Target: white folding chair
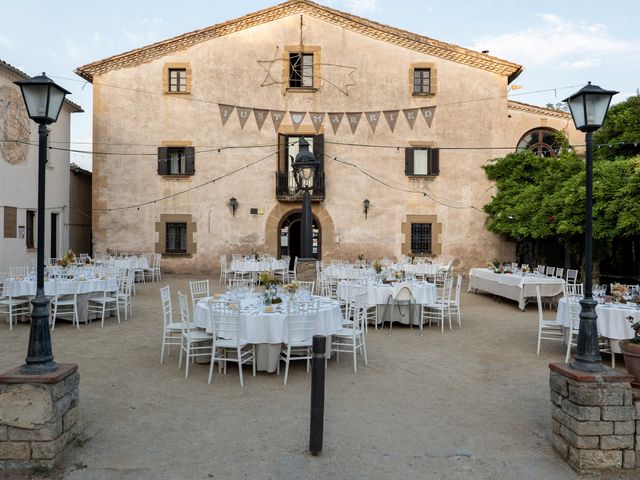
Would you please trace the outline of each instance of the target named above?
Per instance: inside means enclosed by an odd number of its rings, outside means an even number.
[[[294,262],[293,269],[288,271],[287,274],[287,280],[290,281],[295,281],[297,278],[297,269],[298,259],[297,255],[294,259]]]
[[[558,267],[557,267],[555,271],[555,277],[558,278],[562,279],[563,278],[564,268]]]
[[[545,273],[547,277],[553,277],[555,272],[555,267],[549,266],[547,266],[546,269],[546,273]]]
[[[539,355],[540,350],[541,340],[553,340],[562,342],[564,339],[564,327],[555,320],[548,320],[544,319],[544,311],[539,286],[536,286],[536,293],[539,319],[538,326],[537,355]]]
[[[227,279],[227,286],[230,288],[251,288],[254,284],[252,279],[250,278],[231,278]]]
[[[9,268],[11,277],[15,279],[17,277],[26,277],[29,273],[29,267],[25,266],[23,267],[11,267]]]
[[[568,269],[566,273],[566,279],[567,283],[576,283],[579,271],[576,269]]]
[[[565,363],[569,362],[571,347],[577,346],[577,339],[579,330],[580,320],[579,315],[581,307],[579,303],[580,297],[569,294],[565,288],[565,296],[567,311],[567,317],[569,321],[569,328],[567,342],[567,347],[565,359]]]
[[[160,363],[163,363],[165,351],[166,349],[168,355],[170,354],[171,346],[182,346],[182,336],[183,326],[182,322],[173,322],[172,307],[170,292],[170,286],[167,286],[160,288],[160,293],[162,305],[163,321],[163,330],[162,347]]]
[[[194,281],[190,281],[189,284],[190,291],[192,303],[192,307],[191,311],[195,312],[196,305],[199,300],[205,298],[210,297],[209,281],[207,278],[206,280]]]
[[[79,329],[78,307],[77,300],[78,293],[80,286],[80,282],[75,280],[55,279],[54,284],[54,297],[51,301],[52,314],[51,321],[51,330],[54,330],[57,317],[71,316],[72,323]]]
[[[213,332],[213,345],[211,349],[211,362],[209,371],[208,384],[212,381],[214,362],[222,362],[224,371],[225,375],[228,362],[238,363],[238,367],[240,384],[243,388],[243,372],[242,368],[244,364],[251,363],[253,376],[256,376],[255,350],[255,346],[249,344],[240,337],[240,303],[233,303],[225,301],[210,301],[209,306],[211,318],[211,324]]]
[[[300,290],[302,290],[307,291],[310,295],[314,295],[315,285],[315,281],[297,281]]]
[[[11,332],[14,322],[17,326],[18,321],[21,316],[27,316],[30,312],[29,298],[22,296],[15,296],[14,293],[13,280],[7,276],[4,280],[3,288],[4,298],[0,298],[0,314],[6,314]]]
[[[543,265],[538,265],[536,271],[539,274],[544,275],[545,273],[545,266]]]
[[[312,340],[315,332],[319,307],[319,300],[313,301],[293,301],[288,303],[287,330],[287,341],[283,344],[277,368],[277,373],[279,376],[280,366],[280,361],[285,361],[285,366],[284,385],[286,385],[288,377],[290,361],[295,360],[306,360],[307,368],[307,372],[309,372],[310,361],[312,357]]]
[[[118,288],[117,295],[119,307],[124,309],[125,321],[128,320],[130,314],[132,317],[132,291],[134,283],[134,269],[127,269],[121,277],[118,283]]]
[[[423,333],[423,325],[427,319],[430,327],[434,320],[441,328],[441,333],[444,333],[444,323],[448,319],[450,330],[452,330],[451,317],[451,293],[453,281],[448,272],[436,276],[436,284],[437,298],[435,302],[422,305],[420,320],[421,336]]]
[[[227,267],[227,260],[226,255],[221,255],[220,258],[220,272],[219,283],[220,285],[225,284],[226,286],[227,279],[227,275],[229,271]]]
[[[115,296],[108,295],[107,286],[109,282],[108,280],[101,280],[102,284],[102,292],[98,295],[89,298],[87,307],[87,311],[89,318],[93,314],[99,315],[101,319],[101,329],[104,325],[104,320],[107,312],[115,312],[117,317],[118,324],[120,324],[120,312],[117,295]]]
[[[187,298],[182,292],[178,292],[179,305],[181,317],[181,346],[178,367],[180,369],[182,365],[183,352],[185,355],[185,378],[188,378],[189,368],[189,363],[199,356],[208,356],[211,352],[211,347],[210,343],[213,339],[213,335],[202,330],[198,329],[192,327],[190,314],[188,308]]]
[[[354,304],[353,321],[350,325],[345,326],[332,336],[332,341],[331,350],[336,353],[336,361],[339,361],[339,353],[351,353],[353,357],[353,363],[354,373],[357,373],[357,354],[360,353],[363,357],[366,366],[368,366],[364,325],[366,319],[367,295],[366,291],[356,295]]]
[[[462,275],[458,274],[456,279],[455,296],[449,300],[449,313],[451,317],[457,317],[457,322],[459,327],[461,327],[461,314],[460,301],[461,293]]]

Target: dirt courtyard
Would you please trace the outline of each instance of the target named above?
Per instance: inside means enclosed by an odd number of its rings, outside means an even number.
[[[285,388],[282,376],[260,372],[254,378],[246,366],[244,389],[240,387],[236,368],[231,366],[226,376],[215,374],[211,385],[207,385],[208,365],[193,365],[187,380],[177,367],[178,357],[176,350],[160,365],[162,322],[159,287],[170,284],[175,318],[178,314],[177,291],[188,293],[188,280],[204,277],[165,275],[160,283],[137,285],[137,294],[133,299],[133,318],[118,325],[114,318],[81,326],[79,332],[68,323],[59,321],[52,337],[55,360],[59,363],[78,363],[81,379],[80,386],[81,436],[69,449],[59,469],[33,474],[33,478],[80,479],[352,479],[569,479],[580,478],[552,449],[550,439],[549,362],[564,361],[564,348],[556,342],[543,342],[540,356],[536,356],[537,312],[532,303],[523,314],[512,301],[496,302],[490,295],[462,294],[462,325],[442,334],[433,326],[421,338],[417,330],[395,324],[392,337],[386,329],[367,333],[368,367],[360,363],[355,375],[350,361],[330,361],[326,377],[324,451],[318,458],[308,455],[310,379],[302,362],[293,362],[288,384]],[[24,362],[28,339],[28,324],[21,324],[11,332],[3,322],[0,331],[0,369],[4,372]],[[216,292],[221,291],[216,277],[211,279]],[[633,473],[606,478],[636,478]]]

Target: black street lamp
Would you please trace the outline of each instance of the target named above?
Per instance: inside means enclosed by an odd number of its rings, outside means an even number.
[[[22,369],[23,373],[36,375],[48,373],[57,369],[57,365],[53,360],[49,322],[49,299],[44,295],[45,205],[45,167],[47,159],[47,126],[57,121],[65,96],[70,93],[56,84],[43,73],[42,76],[34,77],[28,80],[15,82],[21,89],[27,112],[30,118],[39,125],[38,188],[37,225],[37,288],[36,295],[32,302],[33,307],[31,316],[28,352],[25,364]]]
[[[313,259],[313,254],[312,250],[313,244],[313,230],[312,225],[313,221],[312,217],[310,192],[313,188],[313,180],[320,163],[309,149],[309,144],[303,136],[299,143],[299,151],[292,165],[298,190],[303,192],[302,205],[301,234],[300,258],[305,259]]]
[[[592,174],[593,152],[593,132],[602,126],[612,98],[618,92],[605,90],[590,83],[564,101],[568,103],[575,126],[578,130],[585,132],[586,154],[585,249],[585,273],[584,298],[580,302],[581,306],[579,330],[575,361],[570,366],[575,369],[590,372],[603,371],[598,345],[597,316],[595,309],[597,302],[593,300],[592,291]]]

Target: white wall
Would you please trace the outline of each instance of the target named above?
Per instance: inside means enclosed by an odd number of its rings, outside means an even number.
[[[24,226],[26,231],[26,210],[37,210],[38,146],[29,146],[26,162],[18,165],[10,164],[4,157],[0,148],[0,272],[7,272],[11,266],[31,266],[36,257],[36,249],[26,249],[26,238],[4,238],[4,206],[17,208],[17,226]],[[68,151],[48,150],[49,163],[46,170],[45,259],[51,257],[51,213],[58,213],[57,226],[57,253],[60,257],[68,248],[69,186],[69,175],[70,157]],[[65,103],[56,124],[50,125],[49,146],[68,148],[70,136],[70,121],[71,107]],[[19,93],[19,89],[13,82],[22,79],[15,73],[5,69],[0,65],[0,87],[9,86],[14,87]],[[31,121],[30,143],[38,144],[38,126]],[[34,221],[34,243],[37,243],[37,215]],[[4,137],[4,132],[0,130],[0,137]]]

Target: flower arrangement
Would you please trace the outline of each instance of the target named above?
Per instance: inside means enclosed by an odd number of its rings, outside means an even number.
[[[630,322],[631,326],[631,327],[634,331],[634,338],[627,340],[629,343],[640,344],[640,320],[636,321],[634,317],[635,316],[630,315],[625,318]]]
[[[84,263],[87,264],[92,264],[92,260],[91,257],[87,256],[86,258],[85,256]]]
[[[531,270],[530,269],[528,264],[523,264],[521,267],[522,274],[523,273],[527,273]]]
[[[403,271],[399,270],[395,272],[395,277],[398,278],[398,279],[403,277],[404,273]]]
[[[288,293],[293,294],[298,290],[300,285],[297,281],[293,281],[283,286],[284,290]]]
[[[268,271],[265,271],[260,274],[259,280],[260,278],[260,283],[267,289],[272,285],[276,285],[277,281],[272,271],[266,272]]]
[[[512,273],[511,270],[511,263],[500,260],[496,258],[492,260],[492,261],[488,263],[488,266],[493,269],[495,273],[500,273],[498,274],[507,273]]]
[[[376,273],[379,274],[382,272],[382,266],[380,262],[381,261],[376,260],[373,264],[373,267]]]
[[[59,266],[66,267],[70,265],[71,264],[75,264],[76,262],[76,258],[75,254],[72,250],[68,250],[61,259],[59,259],[57,263]]]
[[[614,303],[627,303],[624,297],[627,293],[627,286],[616,283],[611,288],[611,294]]]
[[[358,254],[357,258],[359,262],[363,262],[365,258],[363,253],[359,253],[361,254]]]

